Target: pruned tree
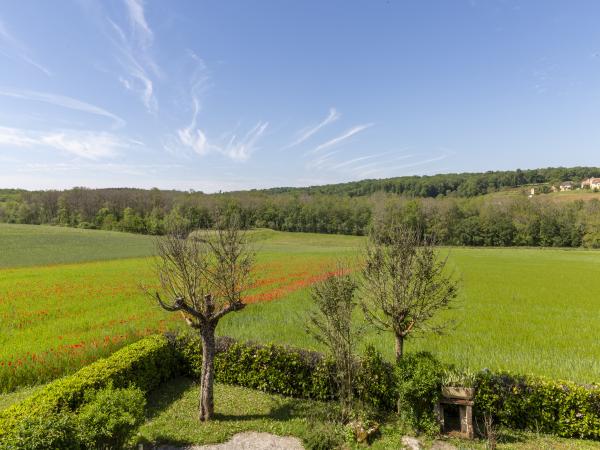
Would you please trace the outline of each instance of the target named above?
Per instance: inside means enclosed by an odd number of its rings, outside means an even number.
[[[392,332],[395,338],[395,356],[398,361],[402,356],[405,339],[411,334],[421,331],[441,331],[446,324],[441,322],[433,326],[431,319],[441,310],[449,308],[457,295],[458,283],[453,276],[446,271],[447,258],[439,257],[433,238],[425,236],[417,230],[406,225],[393,223],[384,230],[380,230],[377,235],[371,235],[366,248],[362,287],[361,305],[367,320],[380,330]]]
[[[161,290],[151,294],[161,307],[170,312],[180,312],[188,325],[200,333],[202,344],[202,365],[201,372],[199,418],[202,421],[210,420],[214,411],[213,392],[215,345],[215,333],[219,320],[227,314],[245,308],[241,294],[251,285],[251,272],[255,256],[246,238],[246,234],[238,225],[238,220],[229,220],[216,226],[214,230],[197,231],[190,233],[183,231],[172,232],[157,239],[156,271],[160,282]]]
[[[354,399],[353,390],[353,385],[358,366],[354,353],[360,337],[360,332],[352,323],[352,317],[357,304],[355,300],[355,292],[358,284],[341,263],[336,268],[328,278],[313,285],[310,293],[316,309],[309,313],[309,321],[307,327],[307,332],[320,342],[326,346],[335,363],[337,386],[344,420],[351,411]]]

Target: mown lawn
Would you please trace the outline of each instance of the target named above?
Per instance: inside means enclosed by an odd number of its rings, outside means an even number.
[[[220,384],[215,384],[215,420],[207,423],[198,423],[198,386],[187,378],[178,378],[171,381],[150,396],[147,421],[140,428],[135,439],[136,443],[171,444],[183,446],[193,444],[208,444],[228,441],[235,433],[247,431],[267,432],[281,436],[291,435],[306,440],[317,431],[343,435],[344,430],[332,421],[336,416],[333,405],[314,401],[293,399],[245,388]],[[527,432],[501,430],[498,448],[523,450],[546,449],[600,449],[600,443],[591,441],[564,439]],[[413,434],[392,415],[384,421],[380,435],[369,448],[376,450],[401,448],[402,435]],[[447,441],[462,449],[486,449],[485,442],[481,440],[468,441],[454,438]],[[432,439],[423,438],[427,449],[433,444]],[[357,444],[355,448],[366,448]]]

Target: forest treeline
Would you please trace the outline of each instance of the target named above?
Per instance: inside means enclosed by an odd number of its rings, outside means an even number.
[[[527,197],[525,187],[521,195],[462,195],[460,187],[446,195],[432,196],[390,192],[383,189],[360,195],[343,190],[342,186],[353,184],[355,188],[366,181],[342,185],[331,185],[322,189],[341,189],[337,193],[313,191],[317,188],[252,191],[215,194],[175,191],[131,189],[97,189],[77,188],[61,191],[0,190],[0,222],[55,225],[110,230],[159,235],[173,225],[182,223],[192,227],[210,227],[216,212],[238,215],[246,227],[263,227],[284,231],[331,233],[362,235],[367,233],[371,226],[394,220],[400,220],[436,236],[440,243],[450,245],[487,246],[513,246],[600,247],[600,200],[583,201],[579,200],[556,202],[549,196]],[[600,169],[576,168],[509,172],[516,177],[522,177],[529,184],[540,177],[559,178],[556,182],[571,179],[575,181],[600,173]],[[465,176],[465,183],[488,184],[487,194],[509,186],[495,187],[508,171],[485,174],[444,175],[450,179]],[[440,181],[443,175],[416,178],[413,190],[434,179]],[[403,184],[414,177],[403,177]],[[533,172],[539,172],[536,179]]]
[[[572,181],[577,183],[584,179],[592,177],[600,177],[600,167],[576,167],[570,168],[558,167],[526,170],[502,171],[493,171],[482,173],[441,174],[429,176],[410,176],[382,179],[369,179],[353,182],[298,188],[288,188],[284,187],[265,190],[270,193],[296,193],[342,195],[353,197],[370,195],[377,192],[383,192],[418,197],[456,196],[463,197],[472,197],[511,188],[534,184],[542,184],[557,185],[564,181]]]

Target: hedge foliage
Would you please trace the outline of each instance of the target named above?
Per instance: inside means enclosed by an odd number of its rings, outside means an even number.
[[[197,335],[187,334],[148,337],[120,350],[108,358],[89,365],[73,375],[55,381],[21,402],[0,412],[0,443],[24,422],[38,423],[43,417],[59,416],[63,412],[74,411],[84,403],[86,392],[112,385],[117,388],[134,385],[147,392],[178,373],[199,379],[202,356],[201,340]],[[521,428],[568,437],[600,439],[600,385],[582,386],[575,383],[484,371],[478,374],[476,379],[475,418],[481,422],[483,413],[490,412],[497,422],[512,428]],[[332,361],[316,352],[276,345],[264,345],[252,343],[239,343],[230,338],[221,337],[217,341],[217,353],[215,359],[216,381],[289,396],[327,401],[335,398],[334,366]],[[428,354],[407,354],[399,365],[389,364],[374,348],[369,348],[360,360],[360,368],[355,387],[358,398],[381,411],[391,411],[399,404],[405,414],[412,414],[421,428],[430,417],[427,413],[440,395],[441,364]]]
[[[320,353],[270,344],[264,345],[253,343],[238,343],[229,337],[219,337],[217,341],[217,352],[215,358],[215,378],[218,382],[237,385],[293,397],[318,399],[326,401],[335,398],[335,387],[332,369],[332,362],[324,358]],[[197,336],[188,333],[170,336],[179,356],[181,372],[196,379],[200,378],[202,359],[202,348],[201,339]]]
[[[484,371],[477,374],[475,408],[476,419],[481,423],[484,410],[491,412],[499,422],[511,428],[528,429],[568,437],[600,439],[600,385],[583,386],[570,382],[544,380],[540,378],[516,376],[504,373],[494,375]],[[230,338],[219,338],[215,363],[216,381],[238,385],[289,396],[329,400],[335,398],[335,386],[333,376],[333,363],[318,353],[289,347],[236,342]],[[440,395],[443,366],[428,353],[407,354],[399,365],[389,364],[374,348],[368,348],[361,360],[356,389],[359,398],[382,411],[394,410],[399,400],[404,413],[414,416],[414,424],[426,430],[433,419],[433,406]],[[199,338],[187,334],[170,337],[176,348],[182,373],[198,379],[201,371],[201,343]]]
[[[600,439],[600,385],[583,386],[567,381],[554,381],[538,378],[514,375],[506,372],[495,374],[485,371],[479,374],[476,383],[475,413],[480,416],[484,412],[491,412],[498,422],[511,428],[528,429],[565,437]]]
[[[83,368],[74,374],[57,380],[18,403],[0,412],[0,442],[17,428],[19,423],[39,417],[51,416],[61,411],[72,411],[81,405],[87,392],[111,385],[117,388],[134,385],[144,391],[149,391],[174,375],[177,368],[175,353],[164,336],[155,335],[143,339],[116,352],[108,358],[102,359]]]
[[[99,449],[105,450],[125,448],[130,437],[143,420],[146,401],[144,393],[137,387],[115,388],[110,385],[99,390],[91,390],[86,393],[83,406],[75,412],[63,410],[46,415],[27,418],[19,423],[16,429],[0,441],[0,450],[76,450]]]

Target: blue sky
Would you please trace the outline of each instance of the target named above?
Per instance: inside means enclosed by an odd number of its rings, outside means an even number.
[[[114,0],[0,1],[0,186],[36,189],[130,186],[216,191],[279,186],[298,186],[416,174],[600,164],[600,1],[392,1],[202,1]]]

